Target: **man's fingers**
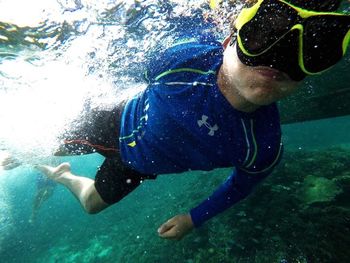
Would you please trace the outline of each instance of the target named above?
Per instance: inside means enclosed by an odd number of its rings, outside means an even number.
[[[178,235],[179,231],[178,229],[176,217],[170,219],[160,227],[158,229],[158,233],[160,237],[168,239],[172,239],[176,240],[179,239]]]
[[[170,239],[177,239],[177,233],[176,228],[173,224],[170,228],[166,228],[165,231],[161,232],[162,233],[158,232],[160,237]]]
[[[158,228],[158,232],[160,235],[168,231],[172,228],[174,227],[174,223],[173,225],[172,223],[168,221],[168,222],[165,223]]]

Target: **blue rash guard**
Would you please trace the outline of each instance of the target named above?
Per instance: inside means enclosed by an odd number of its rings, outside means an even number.
[[[278,162],[282,153],[281,134],[278,110],[275,104],[261,107],[253,113],[244,113],[233,108],[219,90],[217,83],[217,75],[223,60],[223,48],[221,43],[207,39],[200,39],[178,44],[166,50],[150,63],[147,73],[148,87],[141,93],[127,102],[122,115],[120,136],[119,140],[122,159],[136,170],[146,174],[156,174],[177,173],[193,170],[209,170],[222,167],[236,167],[230,177],[206,200],[190,211],[193,223],[197,227],[207,220],[228,208],[248,195],[256,184],[269,174]]]

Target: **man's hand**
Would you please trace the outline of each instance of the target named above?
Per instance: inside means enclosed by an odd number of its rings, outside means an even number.
[[[178,215],[170,219],[159,227],[158,229],[158,233],[160,237],[168,239],[180,240],[181,239],[193,229],[194,227],[191,217],[188,213],[184,215]]]

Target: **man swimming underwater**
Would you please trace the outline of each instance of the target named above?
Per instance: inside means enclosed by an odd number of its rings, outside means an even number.
[[[350,16],[335,12],[341,3],[335,0],[295,0],[288,2],[281,0],[259,0],[255,5],[242,11],[235,22],[236,31],[221,44],[209,38],[190,39],[165,50],[151,61],[148,67],[146,77],[149,84],[146,89],[133,98],[119,105],[113,111],[91,111],[78,128],[66,135],[64,142],[56,155],[79,154],[97,152],[105,156],[104,162],[97,172],[95,180],[72,174],[69,163],[64,163],[56,167],[42,166],[37,167],[51,179],[66,186],[77,198],[88,213],[96,213],[119,201],[139,185],[145,179],[154,179],[158,174],[179,173],[191,170],[209,170],[222,167],[234,167],[232,174],[212,195],[188,213],[173,217],[159,227],[158,232],[160,237],[171,239],[180,239],[193,229],[248,196],[256,184],[270,174],[281,158],[282,150],[280,122],[276,102],[296,91],[305,77],[322,73],[342,59],[348,47],[350,35]]]

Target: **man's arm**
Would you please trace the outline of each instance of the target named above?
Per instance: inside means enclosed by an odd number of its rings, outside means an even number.
[[[244,168],[237,167],[227,179],[212,195],[190,211],[191,218],[194,226],[198,227],[211,218],[224,211],[249,195],[253,190],[255,186],[270,174],[271,174],[273,170],[280,162],[283,154],[283,146],[281,142],[276,149],[276,154],[271,156],[271,158],[265,158],[263,162],[258,163],[251,171]]]
[[[267,163],[261,165],[259,171],[257,168],[253,171],[238,168],[233,171],[232,175],[227,178],[226,180],[212,195],[190,211],[189,214],[179,215],[172,218],[162,225],[158,230],[159,236],[165,238],[179,240],[194,228],[202,225],[206,221],[229,208],[249,195],[253,190],[255,186],[270,174],[271,174],[275,166],[280,162],[283,151],[283,147],[281,143],[279,149],[274,160],[267,160]]]
[[[178,215],[170,219],[158,228],[158,235],[163,238],[179,240],[191,231],[193,228],[201,226],[204,222],[224,211],[250,194],[256,184],[257,184],[271,172],[266,173],[251,175],[237,168],[216,191],[208,198],[196,207],[191,210],[189,214]]]
[[[229,208],[243,199],[249,195],[257,184],[263,180],[271,172],[251,175],[239,169],[236,169],[216,191],[209,197],[196,207],[190,210],[191,218],[195,227],[199,227],[206,221]]]

